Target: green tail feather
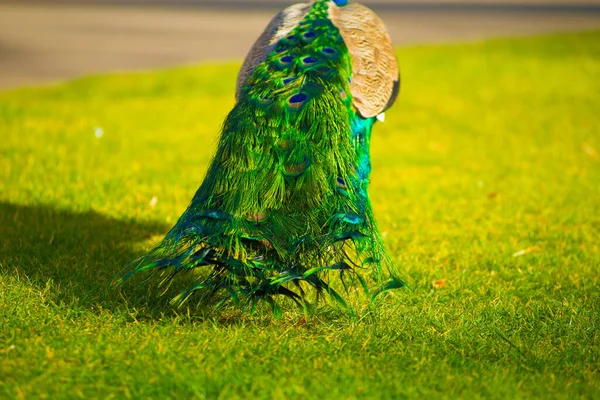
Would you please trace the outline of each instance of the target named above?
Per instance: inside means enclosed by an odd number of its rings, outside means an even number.
[[[220,304],[230,301],[237,305],[253,309],[259,300],[264,300],[276,310],[275,295],[285,296],[302,304],[307,286],[328,294],[341,303],[345,301],[330,287],[328,275],[337,273],[344,287],[357,282],[367,291],[367,281],[377,284],[376,294],[383,289],[403,286],[382,246],[367,193],[370,169],[369,142],[374,118],[363,119],[353,110],[349,82],[352,73],[350,56],[338,31],[327,18],[325,2],[316,2],[306,17],[288,36],[277,43],[272,53],[251,74],[239,100],[226,119],[215,156],[204,180],[188,208],[159,245],[136,263],[135,270],[123,278],[145,270],[162,270],[166,275],[163,283],[168,284],[175,275],[203,267],[205,271],[197,275],[198,282],[175,298],[174,302],[181,303],[195,293],[201,299]]]

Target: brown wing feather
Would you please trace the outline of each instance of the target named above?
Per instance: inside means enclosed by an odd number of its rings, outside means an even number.
[[[238,76],[236,88],[236,99],[239,99],[240,92],[250,74],[259,64],[263,62],[271,51],[278,40],[286,36],[304,17],[310,9],[311,5],[304,3],[300,3],[288,7],[277,14],[270,22],[251,48],[245,59]]]
[[[351,84],[351,91],[355,107],[364,118],[378,115],[390,106],[394,101],[399,88],[399,71],[390,38],[381,19],[370,9],[360,4],[352,3],[342,7],[338,7],[332,2],[329,9],[329,14],[332,21],[339,30],[344,40],[352,59],[353,74]]]

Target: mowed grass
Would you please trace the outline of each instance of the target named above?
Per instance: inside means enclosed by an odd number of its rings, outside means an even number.
[[[122,267],[156,243],[181,214],[200,182],[215,148],[219,127],[232,104],[237,65],[206,65],[155,72],[89,77],[51,87],[18,90],[0,94],[0,398],[334,398],[600,398],[600,33],[596,32],[456,45],[398,49],[404,84],[398,103],[375,128],[372,151],[373,169],[371,197],[388,248],[410,287],[389,293],[370,306],[365,297],[354,300],[354,315],[326,303],[306,315],[290,306],[278,320],[265,309],[253,315],[230,312],[208,315],[194,308],[171,309],[145,289],[130,285],[117,290],[109,286]]]

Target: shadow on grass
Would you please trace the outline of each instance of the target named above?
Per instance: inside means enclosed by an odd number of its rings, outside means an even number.
[[[168,301],[178,292],[175,287],[162,297],[156,281],[148,285],[138,285],[144,276],[136,276],[126,283],[122,289],[112,286],[114,279],[120,277],[132,261],[144,254],[143,250],[135,251],[134,246],[154,235],[163,235],[170,227],[156,222],[114,219],[91,211],[81,213],[58,209],[48,205],[26,206],[0,202],[0,274],[16,276],[43,291],[51,281],[52,300],[72,308],[115,311],[135,308],[136,319],[152,319],[168,315],[176,315],[196,321],[209,319],[221,325],[239,324],[243,320],[251,319],[253,323],[268,324],[272,316],[269,311],[252,316],[248,313],[241,313],[239,309],[232,308],[215,313],[211,307],[206,308],[191,301],[182,309],[173,311]],[[347,312],[325,306],[317,313],[322,316],[327,315],[340,317],[347,316]],[[287,304],[285,309],[298,311],[293,304]]]
[[[112,282],[130,262],[142,254],[133,250],[134,246],[153,235],[165,234],[169,227],[164,224],[153,222],[115,219],[90,211],[81,213],[57,209],[47,205],[33,206],[24,206],[0,202],[0,271],[4,274],[16,274],[33,285],[42,288],[52,281],[55,287],[56,300],[69,304],[74,303],[85,308],[101,307],[105,309],[121,308],[125,306],[140,307],[149,304],[148,290],[136,287],[122,291],[110,286]]]

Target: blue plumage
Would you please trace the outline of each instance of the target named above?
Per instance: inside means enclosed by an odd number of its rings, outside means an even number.
[[[165,274],[164,284],[169,284],[174,276],[194,270],[195,284],[174,299],[180,303],[196,292],[200,300],[222,305],[228,302],[253,309],[261,299],[277,310],[276,296],[284,296],[304,305],[309,288],[330,294],[336,300],[344,302],[331,284],[330,275],[336,274],[347,291],[347,283],[357,282],[366,290],[375,283],[374,294],[402,285],[384,248],[376,226],[368,195],[371,131],[377,116],[391,103],[398,78],[397,67],[389,39],[382,24],[371,11],[353,2],[319,0],[290,7],[277,15],[251,51],[242,68],[238,82],[237,103],[225,121],[217,152],[204,180],[188,208],[162,242],[136,264],[135,272],[153,270]]]

